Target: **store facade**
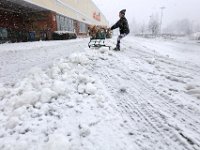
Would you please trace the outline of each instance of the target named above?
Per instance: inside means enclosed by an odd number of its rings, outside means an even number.
[[[106,19],[94,3],[90,0],[0,0],[0,41],[3,42],[7,41],[14,42],[19,42],[41,40],[64,39],[76,38],[78,36],[87,36],[88,32],[88,26],[91,25],[108,26],[108,23]]]

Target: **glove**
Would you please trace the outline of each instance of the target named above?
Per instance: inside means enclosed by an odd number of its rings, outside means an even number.
[[[111,28],[107,28],[107,32],[110,32],[111,30]]]

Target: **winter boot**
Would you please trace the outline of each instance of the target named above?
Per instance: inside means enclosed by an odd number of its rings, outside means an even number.
[[[115,45],[117,46],[112,50],[119,51],[120,51],[120,46],[119,45]]]

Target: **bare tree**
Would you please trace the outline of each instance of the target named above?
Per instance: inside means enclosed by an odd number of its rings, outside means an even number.
[[[154,14],[150,16],[149,25],[149,29],[153,36],[157,36],[157,35],[159,32],[160,26],[158,14]]]
[[[146,33],[147,27],[145,23],[144,23],[142,24],[141,25],[139,29],[140,34],[144,35],[145,31]]]

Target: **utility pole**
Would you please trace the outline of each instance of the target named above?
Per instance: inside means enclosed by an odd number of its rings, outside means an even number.
[[[162,34],[162,25],[163,13],[164,9],[166,9],[166,7],[162,6],[164,7],[160,7],[161,11],[160,24],[160,34]]]
[[[153,34],[152,31],[151,24],[153,15],[152,13],[149,17],[149,23],[148,27],[152,34]]]

